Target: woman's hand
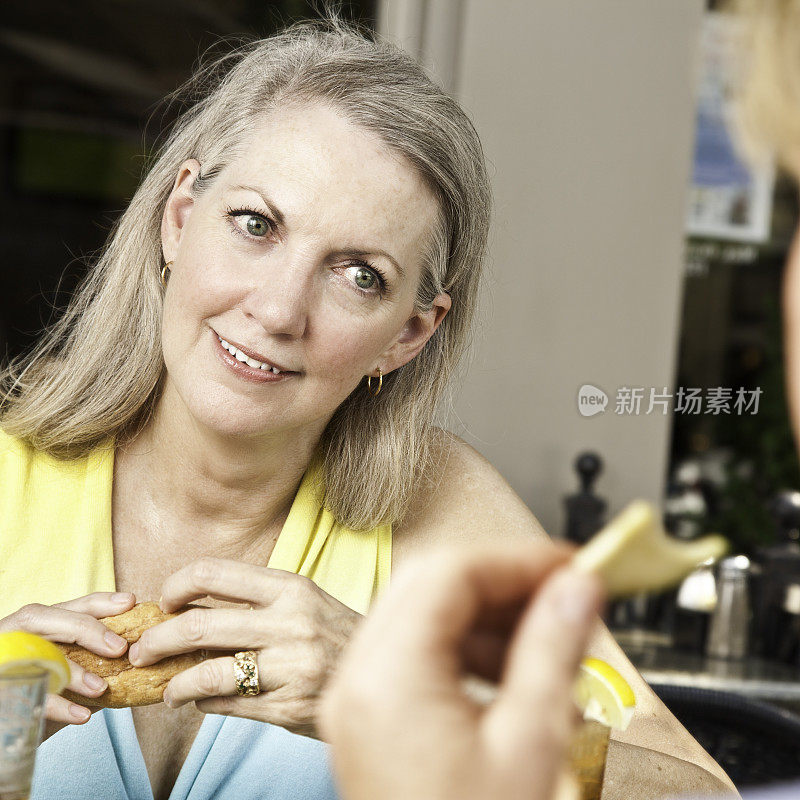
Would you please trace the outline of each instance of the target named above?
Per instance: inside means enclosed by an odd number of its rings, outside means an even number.
[[[320,730],[333,747],[333,766],[345,799],[352,800],[427,798],[431,800],[551,800],[577,716],[570,694],[600,601],[600,589],[595,579],[564,569],[571,551],[542,543],[445,550],[408,564],[354,637],[321,706]],[[488,708],[472,700],[461,683],[469,672],[499,681],[497,698]]]
[[[0,621],[0,631],[24,630],[55,642],[77,644],[101,656],[116,658],[124,654],[127,647],[126,640],[109,630],[100,622],[99,618],[120,614],[132,608],[136,599],[132,593],[97,592],[73,600],[53,605],[31,604],[25,606]],[[90,717],[90,710],[57,695],[48,694],[45,711],[46,720],[60,725],[48,725],[47,735],[51,735],[64,724],[84,724]],[[88,697],[97,697],[105,691],[107,684],[103,678],[87,671],[77,664],[69,660],[71,678],[66,688],[77,694]]]
[[[202,712],[246,717],[279,725],[292,732],[317,737],[315,719],[319,697],[339,659],[340,654],[361,616],[317,587],[311,580],[288,572],[222,559],[204,558],[190,564],[168,577],[162,587],[161,609],[172,613],[192,601],[206,596],[249,604],[250,608],[195,608],[145,631],[137,643],[130,648],[129,659],[134,666],[150,665],[169,655],[203,649],[233,651],[256,651],[261,693],[257,696],[237,696],[234,675],[234,658],[228,655],[208,660],[175,676],[165,689],[164,702],[173,709],[193,700]]]

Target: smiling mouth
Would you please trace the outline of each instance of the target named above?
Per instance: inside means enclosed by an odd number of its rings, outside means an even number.
[[[269,363],[260,361],[246,354],[216,334],[219,341],[223,348],[239,361],[246,364],[252,368],[270,372],[274,374],[296,374],[291,371],[285,370],[281,370]]]

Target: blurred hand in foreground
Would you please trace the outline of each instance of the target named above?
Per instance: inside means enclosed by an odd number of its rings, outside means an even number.
[[[443,550],[408,562],[351,641],[320,707],[320,731],[333,747],[333,765],[342,793],[349,800],[404,800],[415,797],[431,800],[511,799],[551,800],[578,717],[570,693],[602,598],[598,580],[567,568],[572,550],[540,542],[499,547]],[[470,673],[499,683],[496,701],[485,707],[464,691],[463,678]]]

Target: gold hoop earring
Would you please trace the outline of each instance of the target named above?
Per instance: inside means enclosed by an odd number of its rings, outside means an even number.
[[[173,261],[169,261],[162,266],[160,273],[160,278],[162,286],[166,289],[167,283],[167,274],[171,267],[174,262]]]
[[[379,372],[377,389],[373,391],[371,382],[373,376],[367,376],[367,384],[368,390],[373,396],[377,396],[381,390],[382,386],[382,379],[383,375],[381,370],[382,369],[378,368],[378,374]]]

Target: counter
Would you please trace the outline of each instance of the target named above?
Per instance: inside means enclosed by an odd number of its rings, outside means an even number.
[[[648,683],[710,689],[735,693],[751,698],[791,707],[796,710],[800,703],[800,669],[786,664],[749,656],[739,660],[723,660],[674,649],[668,636],[646,631],[611,631],[615,638]]]

